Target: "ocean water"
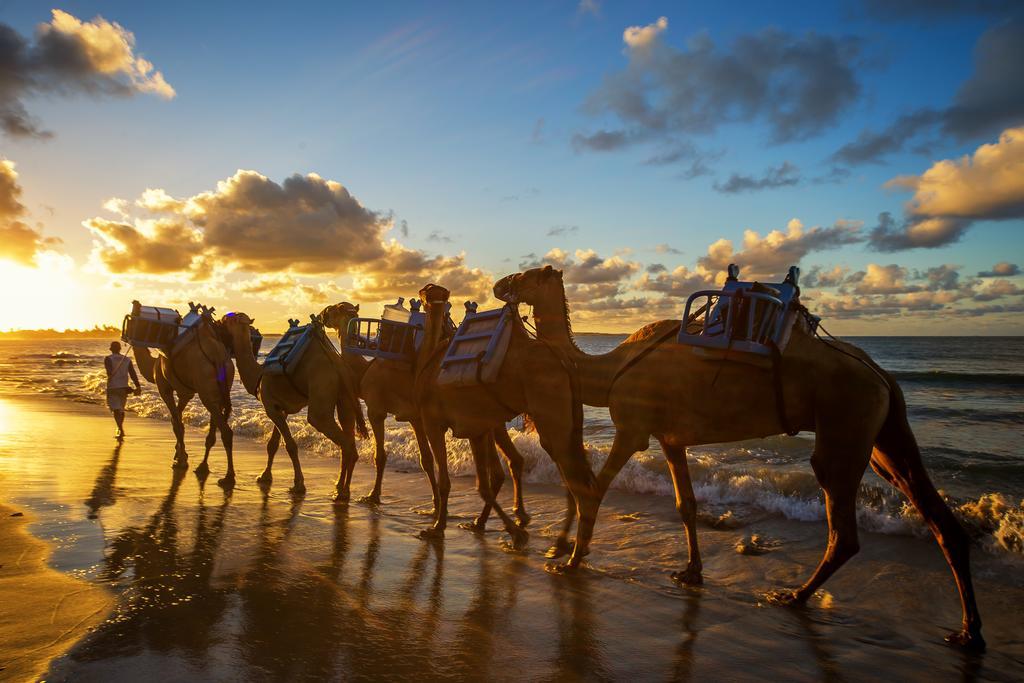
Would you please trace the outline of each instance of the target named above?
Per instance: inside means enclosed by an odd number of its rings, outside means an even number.
[[[1006,558],[1024,558],[1024,337],[860,337],[850,339],[897,377],[906,395],[910,420],[932,477],[981,548]],[[737,525],[766,514],[804,521],[821,521],[825,516],[820,490],[809,467],[813,433],[690,448],[690,467],[703,518],[714,522],[724,516]],[[103,356],[108,342],[95,340],[27,341],[0,340],[0,390],[21,395],[41,394],[64,400],[101,404],[104,400]],[[926,528],[904,498],[868,470],[861,486],[860,522],[863,529],[884,533],[926,535]],[[672,496],[672,486],[658,446],[636,455],[615,480],[612,488],[659,496]],[[259,404],[236,382],[233,391],[233,427],[237,436],[264,440],[272,429]],[[513,424],[514,441],[527,460],[527,482],[558,483],[558,473],[533,435],[518,432]],[[603,462],[615,431],[606,410],[586,408],[584,436],[595,469]],[[387,439],[388,467],[409,472],[419,469],[415,441],[408,426],[390,421]],[[336,457],[336,447],[307,425],[301,413],[290,420],[304,457]],[[130,398],[129,409],[140,416],[167,420],[167,413],[154,387],[144,385],[143,396]],[[467,443],[449,440],[449,466],[455,476],[474,472]],[[625,335],[579,335],[576,341],[588,353],[600,353],[615,347]],[[196,427],[207,424],[207,413],[195,399],[186,411],[186,421]],[[361,468],[372,463],[372,440],[360,442]],[[173,438],[168,427],[167,459],[173,454]],[[264,350],[272,348],[276,338],[265,339]]]

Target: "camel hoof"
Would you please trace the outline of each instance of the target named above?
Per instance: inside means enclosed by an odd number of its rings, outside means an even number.
[[[273,479],[272,475],[265,472],[257,477],[255,481],[260,488],[264,490],[268,489],[272,485]]]
[[[172,461],[172,470],[188,470],[188,463],[187,459],[181,460],[176,458],[176,459]]]
[[[197,476],[205,476],[209,474],[209,467],[205,460],[196,467],[193,471]]]
[[[789,589],[781,589],[770,591],[766,596],[769,603],[784,606],[792,606],[800,604],[804,602],[799,595],[798,591]]]
[[[956,632],[951,632],[945,637],[945,641],[951,645],[975,652],[984,652],[986,648],[986,643],[980,632],[973,633],[966,629]]]
[[[550,559],[555,559],[567,555],[571,555],[575,547],[575,543],[563,538],[559,538],[553,546],[546,551],[545,556]]]
[[[293,485],[289,490],[290,494],[295,497],[300,497],[306,495],[306,488],[303,482],[298,482]]]
[[[478,520],[474,520],[473,522],[463,522],[458,525],[460,528],[474,533],[481,534],[485,533],[486,529],[486,523],[482,523]]]
[[[687,585],[703,585],[702,570],[694,567],[688,566],[684,571],[675,571],[671,573],[671,577],[675,582]]]
[[[444,529],[436,527],[430,527],[420,531],[418,535],[421,539],[430,540],[434,540],[443,538],[445,533]]]
[[[532,518],[526,511],[522,510],[516,510],[514,512],[516,519],[517,525],[522,528],[527,527],[530,522]]]
[[[512,541],[511,545],[513,550],[519,551],[523,550],[527,546],[529,539],[529,533],[523,529],[518,527],[510,530]]]
[[[544,570],[550,574],[563,576],[573,574],[577,570],[578,565],[571,562],[559,563],[551,562],[545,563]]]
[[[219,479],[217,483],[221,487],[225,489],[233,489],[236,483],[234,475],[230,475]]]
[[[361,497],[357,501],[358,503],[375,506],[377,505],[381,505],[380,493],[371,493]]]

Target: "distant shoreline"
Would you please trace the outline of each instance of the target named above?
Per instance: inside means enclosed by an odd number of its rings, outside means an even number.
[[[68,330],[60,331],[52,329],[32,330],[20,330],[0,331],[0,340],[42,340],[65,339],[93,339],[120,338],[121,329],[111,326],[109,327],[98,327],[88,330]]]

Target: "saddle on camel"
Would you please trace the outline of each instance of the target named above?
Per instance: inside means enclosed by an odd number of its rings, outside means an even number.
[[[209,430],[206,438],[204,458],[195,470],[197,475],[205,476],[209,473],[208,458],[219,430],[227,456],[228,470],[219,483],[226,487],[234,486],[235,477],[232,453],[233,433],[228,423],[231,410],[230,392],[234,377],[234,366],[231,361],[231,354],[224,344],[213,320],[214,309],[189,301],[189,311],[183,318],[176,309],[140,305],[139,301],[133,301],[131,313],[124,317],[121,339],[131,346],[140,372],[147,381],[155,384],[168,410],[176,440],[173,468],[187,468],[188,457],[184,441],[183,412],[190,400],[197,394],[210,415]],[[250,340],[257,348],[262,338],[254,338]],[[149,349],[157,349],[158,355],[154,357]]]

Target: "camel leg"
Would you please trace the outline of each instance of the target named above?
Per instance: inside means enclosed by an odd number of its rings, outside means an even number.
[[[492,508],[499,517],[512,537],[513,549],[523,549],[528,539],[528,533],[516,524],[514,520],[505,512],[495,498],[495,480],[493,474],[493,468],[500,468],[494,443],[493,433],[489,431],[470,439],[470,443],[476,470],[477,490],[485,505],[480,517],[469,528],[476,530],[483,531],[486,523],[486,517]]]
[[[293,465],[294,477],[292,492],[299,495],[305,492],[304,480],[298,455],[298,446],[291,433],[287,423],[287,413],[282,409],[276,406],[264,404],[266,413],[274,425],[276,431],[284,441],[287,452]],[[268,442],[268,459],[266,469],[257,480],[262,486],[269,486],[272,481],[272,473],[271,469],[277,448],[275,443],[274,449]],[[274,443],[274,435],[272,434],[270,443]]]
[[[677,509],[682,518],[687,537],[689,559],[685,570],[671,573],[673,579],[685,584],[694,585],[702,583],[702,565],[696,528],[696,501],[688,468],[685,448],[666,443],[663,439],[659,439],[668,464],[674,487]]]
[[[434,470],[434,460],[428,438],[419,419],[410,421],[416,439],[420,457],[420,464],[421,468],[427,477],[431,487],[433,509],[432,514],[436,514],[439,502],[438,486]]]
[[[513,485],[514,501],[513,512],[520,526],[525,527],[529,524],[531,517],[526,511],[523,499],[523,491],[522,480],[524,465],[524,459],[514,444],[504,428],[494,429],[494,439],[508,463]]]
[[[576,569],[589,552],[589,544],[603,492],[589,465],[582,442],[574,443],[574,436],[551,411],[531,410],[542,446],[555,461],[571,497],[570,511],[574,504],[579,519],[575,539],[568,562],[551,568],[558,571]]]
[[[554,545],[546,551],[545,556],[552,559],[558,558],[572,553],[574,548],[574,544],[568,540],[569,535],[576,519],[577,507],[576,499],[570,489],[566,486],[566,513],[562,527],[556,540]],[[563,483],[566,478],[562,472]]]
[[[478,446],[480,454],[480,463],[475,462],[478,477],[477,486],[481,486],[480,477],[484,476],[489,487],[489,496],[482,496],[485,502],[480,514],[474,521],[461,523],[460,528],[482,534],[486,529],[486,525],[493,507],[488,499],[496,499],[504,483],[505,478],[503,469],[497,459],[497,455],[494,445],[494,440],[492,436],[488,436],[486,446],[482,443]]]
[[[355,444],[355,416],[345,409],[339,400],[335,408],[340,426],[334,422],[333,415],[328,428],[335,436],[332,440],[341,448],[341,468],[336,486],[337,494],[334,500],[344,502],[348,501],[352,484],[352,476],[355,472],[355,464],[359,459],[359,451]],[[330,433],[327,438],[332,438]]]
[[[160,395],[166,406],[170,415],[173,430],[176,440],[175,454],[172,465],[174,469],[182,469],[187,468],[188,459],[184,439],[184,427],[179,407],[175,400],[173,388],[167,382],[158,382],[157,384]]]
[[[609,455],[596,479],[597,494],[601,500],[620,470],[634,453],[636,449],[626,443],[632,443],[635,439],[627,439],[621,430],[616,433]],[[579,503],[571,490],[567,494],[567,516],[562,531],[555,544],[547,553],[548,557],[554,558],[573,553],[575,549],[574,545],[568,541],[568,535],[576,515],[576,507]],[[568,481],[566,473],[562,471],[563,480]]]
[[[233,432],[229,425],[227,416],[228,412],[223,405],[221,391],[219,386],[215,386],[208,391],[204,389],[199,391],[200,399],[210,415],[211,425],[211,430],[215,428],[220,432],[227,459],[227,473],[218,481],[219,485],[225,488],[232,488],[235,483],[235,473],[233,461]]]
[[[355,418],[346,411],[338,410],[337,402],[324,405],[314,402],[309,405],[308,414],[309,424],[339,447],[341,452],[339,475],[335,485],[336,490],[334,500],[340,503],[346,503],[350,498],[350,482],[358,456],[354,435],[355,429]],[[311,395],[321,393],[311,388]],[[336,414],[344,428],[335,420]]]
[[[209,455],[213,447],[216,443],[216,435],[217,433],[215,421],[211,420],[208,429],[208,433],[205,439],[205,447],[203,460],[196,467],[194,471],[197,476],[204,477],[208,475],[209,471],[208,461]]]
[[[818,431],[817,443],[811,459],[812,468],[825,494],[825,503],[829,530],[827,546],[820,563],[806,583],[796,590],[774,591],[771,598],[782,603],[804,602],[833,574],[859,551],[856,511],[857,490],[871,455],[871,445],[863,442],[862,437],[845,434],[829,434]]]
[[[368,494],[360,498],[359,502],[380,505],[382,484],[387,458],[385,447],[385,423],[386,415],[375,413],[368,415],[375,443],[374,463],[376,470],[373,488]]]
[[[438,537],[443,537],[447,522],[447,508],[451,485],[449,474],[444,430],[428,423],[425,427],[426,433],[435,464],[437,468],[437,502],[434,523],[432,527],[421,531],[420,535],[425,538]]]
[[[272,473],[272,465],[280,444],[281,438],[281,432],[275,424],[266,446],[267,456],[267,464],[264,470],[256,479],[258,485],[264,488],[269,487],[272,483],[273,478]],[[268,416],[270,411],[267,411]]]
[[[924,467],[916,441],[904,415],[895,420],[891,411],[890,416],[877,438],[871,464],[878,474],[906,495],[920,513],[935,537],[954,575],[962,606],[962,630],[947,635],[948,642],[981,650],[986,648],[981,632],[981,618],[976,602],[970,571],[969,556],[970,542],[962,527],[936,489]]]

